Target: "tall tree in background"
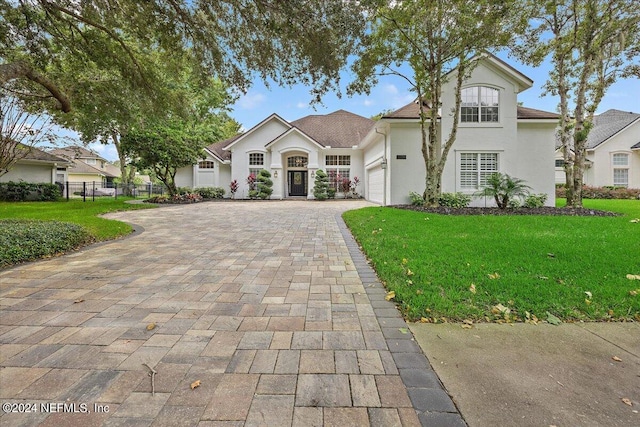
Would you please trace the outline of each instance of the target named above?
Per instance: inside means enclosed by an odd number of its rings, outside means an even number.
[[[88,2],[72,0],[0,0],[0,87],[9,84],[20,96],[34,100],[45,98],[56,102],[47,104],[47,108],[70,111],[74,100],[67,95],[68,86],[86,67],[109,71],[115,70],[117,75],[135,85],[152,89],[155,81],[153,68],[144,59],[145,49],[151,46],[169,55],[191,49],[197,57],[197,62],[207,73],[220,79],[228,86],[245,91],[255,75],[279,84],[305,83],[313,86],[312,94],[317,99],[328,90],[338,90],[339,72],[363,31],[363,19],[358,2],[338,0],[256,0],[252,1],[232,0],[99,0]],[[58,59],[62,54],[73,55],[79,59],[77,66],[62,76]]]
[[[349,93],[369,92],[379,76],[394,75],[407,81],[415,93],[419,104],[422,142],[422,152],[426,168],[424,199],[427,206],[437,206],[441,190],[442,174],[448,154],[456,138],[461,100],[461,85],[473,68],[478,55],[486,51],[507,45],[513,32],[526,23],[526,15],[515,9],[516,0],[420,0],[416,1],[371,1],[370,19],[371,31],[353,68],[358,79],[349,86]],[[441,114],[453,114],[453,125],[448,135],[440,136],[438,116],[442,101],[442,88],[450,78],[454,78],[455,110]]]
[[[0,176],[4,175],[20,160],[27,156],[35,145],[43,141],[47,141],[53,144],[54,137],[51,131],[52,127],[50,119],[43,114],[30,112],[20,99],[0,89]]]
[[[560,113],[559,138],[565,163],[567,206],[582,207],[582,192],[588,136],[593,122],[593,117],[608,88],[620,78],[640,77],[640,66],[637,62],[640,52],[640,9],[635,2],[627,0],[551,0],[544,2],[530,1],[528,6],[535,9],[530,29],[514,48],[516,55],[525,62],[536,66],[549,57],[554,67],[545,85],[546,93],[558,96]]]

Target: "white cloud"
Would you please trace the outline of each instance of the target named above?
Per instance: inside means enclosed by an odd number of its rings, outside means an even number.
[[[309,105],[306,103],[302,102],[298,102],[296,105],[297,108],[302,109],[307,108]]]
[[[368,107],[369,106],[371,106],[375,104],[375,101],[372,100],[368,98],[364,100],[363,104]]]
[[[261,93],[252,93],[250,92],[245,95],[240,97],[240,98],[237,102],[238,106],[243,109],[248,110],[256,109],[264,103],[266,99],[265,95]]]
[[[383,86],[383,91],[388,94],[393,95],[397,95],[399,92],[397,87],[393,84],[387,84]]]

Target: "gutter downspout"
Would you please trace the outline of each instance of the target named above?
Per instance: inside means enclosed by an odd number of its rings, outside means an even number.
[[[387,180],[387,156],[386,158],[387,152],[387,133],[379,131],[379,129],[375,128],[376,133],[379,134],[384,135],[384,151],[382,160],[383,178],[383,206],[386,206]]]

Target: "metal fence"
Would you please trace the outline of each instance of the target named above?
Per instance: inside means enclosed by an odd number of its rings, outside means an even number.
[[[165,191],[165,186],[151,183],[143,184],[129,184],[105,183],[97,181],[92,182],[73,182],[57,183],[60,187],[62,195],[68,200],[71,198],[81,198],[86,201],[88,199],[95,200],[96,197],[112,197],[117,198],[122,196],[140,198],[149,198],[154,196],[163,195]]]

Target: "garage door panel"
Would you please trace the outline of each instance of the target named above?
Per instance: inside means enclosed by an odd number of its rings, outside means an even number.
[[[369,170],[368,175],[368,180],[367,184],[368,192],[368,200],[373,202],[383,204],[384,182],[384,170],[379,166]]]

